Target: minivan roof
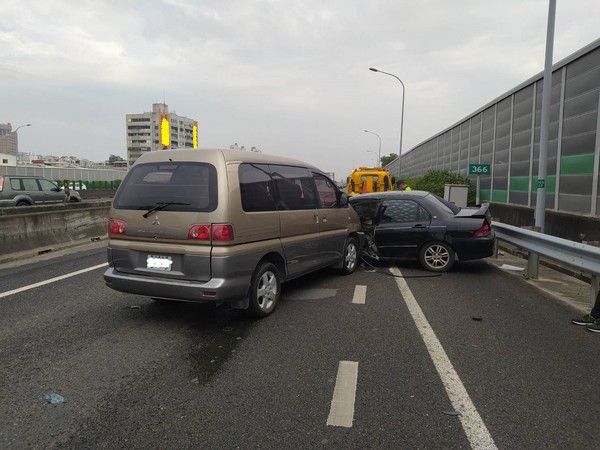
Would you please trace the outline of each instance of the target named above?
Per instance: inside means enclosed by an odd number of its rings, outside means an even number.
[[[226,162],[240,162],[272,164],[297,165],[318,170],[318,168],[301,160],[280,156],[268,154],[238,150],[222,149],[193,149],[185,148],[183,149],[173,149],[154,151],[145,153],[137,159],[136,164],[151,162],[159,162],[168,160],[175,161],[194,161],[211,162],[223,159]]]

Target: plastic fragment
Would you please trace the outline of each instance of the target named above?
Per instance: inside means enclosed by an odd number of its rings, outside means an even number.
[[[46,393],[43,398],[49,403],[54,404],[61,404],[66,402],[66,400],[61,395],[54,393]]]
[[[508,264],[503,264],[498,268],[502,269],[514,271],[519,271],[526,270],[522,267],[520,267]]]
[[[457,416],[461,415],[461,413],[457,411],[451,410],[447,411],[443,411],[443,415],[444,414],[451,416]]]
[[[472,320],[477,321],[481,321],[484,319],[480,316],[474,316],[473,315]]]

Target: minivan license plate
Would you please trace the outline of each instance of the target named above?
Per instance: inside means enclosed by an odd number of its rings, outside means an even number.
[[[147,269],[154,269],[167,271],[171,271],[172,259],[170,256],[166,256],[148,255],[147,260]]]

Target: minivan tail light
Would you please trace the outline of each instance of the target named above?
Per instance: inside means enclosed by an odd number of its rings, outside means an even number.
[[[126,232],[126,227],[125,222],[121,221],[122,220],[109,219],[108,224],[108,233],[114,235],[124,235]]]
[[[475,237],[484,237],[489,235],[491,230],[489,223],[485,221],[483,226],[479,229],[474,232],[473,235]]]
[[[193,240],[210,240],[210,225],[196,225],[189,229],[188,235],[188,239]]]
[[[212,234],[213,240],[220,241],[229,241],[233,240],[234,236],[233,229],[231,225],[225,224],[219,224],[217,225],[213,225]]]
[[[225,241],[230,241],[234,239],[233,227],[228,224],[217,224],[213,225],[195,225],[191,227],[188,233],[188,239],[193,240],[202,240]]]
[[[0,192],[4,191],[3,190],[4,177],[2,176],[0,176]]]

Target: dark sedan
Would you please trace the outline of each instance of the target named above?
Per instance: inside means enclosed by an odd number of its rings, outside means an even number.
[[[425,269],[437,272],[444,272],[450,269],[456,261],[479,259],[490,256],[494,253],[495,235],[491,225],[491,216],[487,202],[472,208],[461,208],[431,193],[424,191],[389,191],[379,193],[365,194],[349,198],[350,202],[360,217],[366,237],[364,252],[368,257],[378,259],[417,258]]]

